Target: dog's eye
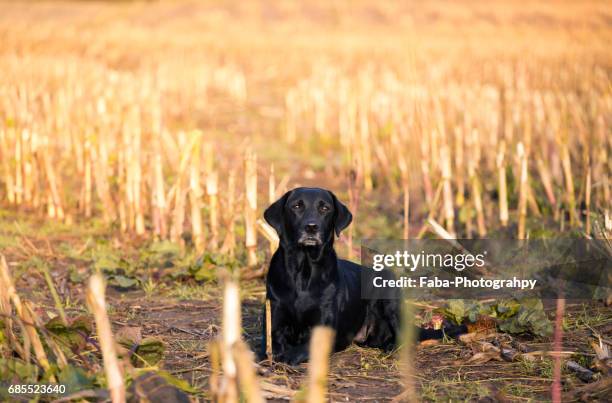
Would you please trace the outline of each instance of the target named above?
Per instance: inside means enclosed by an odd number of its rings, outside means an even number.
[[[322,212],[328,212],[330,210],[328,206],[323,205],[319,207],[319,210]]]
[[[301,202],[297,202],[293,204],[291,208],[295,210],[297,210],[301,208],[302,207],[302,203]]]

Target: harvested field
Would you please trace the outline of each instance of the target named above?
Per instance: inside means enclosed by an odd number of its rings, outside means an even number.
[[[269,401],[317,401],[308,387],[308,364],[294,367],[265,360],[227,371],[227,357],[241,364],[240,339],[253,351],[260,349],[265,295],[264,275],[277,236],[262,220],[262,210],[288,190],[302,185],[331,189],[353,211],[354,221],[335,243],[339,256],[359,262],[361,239],[600,239],[611,256],[612,76],[612,9],[606,1],[524,1],[338,2],[116,1],[0,2],[0,254],[6,263],[0,278],[0,400],[29,401],[28,393],[8,393],[10,384],[67,384],[66,401],[123,401],[125,395],[133,401],[258,401],[259,392]],[[485,317],[496,323],[486,337],[464,341],[447,339],[415,346],[407,366],[403,350],[387,353],[355,346],[331,356],[326,395],[330,401],[606,401],[611,392],[612,298],[609,288],[592,300],[507,303],[549,324],[549,332],[538,332],[531,321],[514,333],[502,330],[497,301],[483,302],[477,324]],[[435,301],[416,301],[416,322],[428,326],[435,316],[470,322],[471,302]],[[222,319],[228,286],[238,283],[241,306],[235,344],[224,350],[232,324]],[[105,279],[105,308],[96,313],[95,275]],[[254,370],[257,390],[250,388],[244,368]],[[108,346],[119,370],[114,381]],[[100,335],[108,321],[112,340]],[[57,400],[58,394],[35,397],[40,401]]]

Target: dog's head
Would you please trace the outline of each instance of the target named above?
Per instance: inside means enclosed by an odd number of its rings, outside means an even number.
[[[333,240],[333,234],[339,235],[352,221],[352,215],[346,206],[339,201],[331,191],[318,188],[307,188],[301,187],[289,191],[267,209],[264,213],[264,218],[277,232],[282,243],[295,244],[304,247],[319,247]]]

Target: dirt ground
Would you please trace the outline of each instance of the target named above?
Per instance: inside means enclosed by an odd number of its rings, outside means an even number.
[[[208,343],[218,335],[221,312],[220,287],[213,281],[198,283],[191,280],[172,281],[161,279],[153,290],[140,287],[128,291],[109,287],[107,293],[108,308],[115,332],[124,327],[140,327],[144,337],[155,336],[166,345],[161,367],[171,373],[188,381],[199,392],[195,395],[204,401],[209,399],[209,380],[211,373]],[[423,399],[429,401],[465,400],[476,401],[544,401],[549,399],[552,379],[552,360],[542,359],[530,363],[498,361],[474,364],[464,364],[475,353],[468,347],[450,339],[439,344],[418,347],[416,353],[416,382]],[[13,221],[14,215],[3,210],[0,233],[3,251],[16,276],[18,293],[34,301],[42,315],[54,311],[53,302],[48,294],[43,276],[28,263],[35,257],[46,259],[54,268],[52,276],[65,303],[68,317],[88,314],[84,302],[84,283],[71,280],[70,272],[87,272],[92,262],[66,255],[67,245],[83,250],[88,239],[105,240],[107,236],[95,229],[83,227],[80,234],[60,228],[52,230],[46,223],[36,228],[36,223],[22,216],[20,221]],[[329,383],[331,401],[390,401],[402,393],[402,373],[397,354],[351,346],[348,350],[332,355]],[[588,303],[570,303],[567,314],[564,349],[576,352],[576,356],[592,355],[587,341],[594,331],[607,336],[612,330],[612,311],[601,303],[592,301]],[[286,400],[299,392],[306,373],[306,366],[293,367],[264,361],[258,364],[257,371],[274,401]],[[251,280],[241,284],[244,337],[255,351],[259,346],[262,325],[260,318],[264,293],[263,280]],[[499,333],[488,340],[511,341],[533,350],[551,350],[550,339],[511,336]],[[585,385],[572,374],[564,371],[564,389],[569,391]],[[140,241],[124,239],[116,242],[128,255],[137,250]]]

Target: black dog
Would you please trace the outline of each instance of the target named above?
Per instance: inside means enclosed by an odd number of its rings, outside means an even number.
[[[389,350],[396,346],[400,323],[399,304],[397,299],[375,300],[361,298],[361,275],[364,268],[349,261],[338,259],[333,247],[334,235],[338,235],[352,222],[352,214],[345,205],[340,202],[332,192],[317,188],[297,188],[288,192],[265,211],[264,218],[278,233],[280,240],[279,247],[272,258],[267,276],[266,295],[270,301],[272,322],[272,349],[275,360],[295,365],[307,360],[311,330],[316,325],[332,326],[336,333],[334,351],[341,351],[352,343]],[[420,330],[419,339],[443,337],[443,331]],[[261,356],[265,354],[265,333],[264,329]]]

